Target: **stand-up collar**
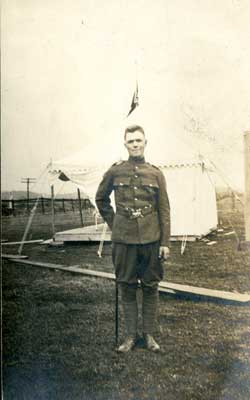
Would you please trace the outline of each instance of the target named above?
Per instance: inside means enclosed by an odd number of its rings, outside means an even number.
[[[134,164],[143,163],[145,163],[145,158],[143,157],[132,157],[130,156],[128,160],[130,162]]]

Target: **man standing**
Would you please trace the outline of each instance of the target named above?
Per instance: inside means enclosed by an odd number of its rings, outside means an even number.
[[[169,255],[170,223],[170,210],[164,175],[157,167],[145,162],[144,151],[147,143],[143,128],[137,125],[126,128],[124,139],[129,155],[129,159],[115,164],[106,172],[98,188],[96,195],[96,203],[100,213],[112,231],[112,255],[117,281],[121,289],[121,297],[124,315],[126,332],[127,336],[123,344],[118,348],[118,352],[128,352],[135,346],[137,331],[138,309],[136,294],[139,279],[140,280],[143,293],[142,307],[143,333],[147,349],[157,352],[160,348],[153,336],[157,326],[158,292],[158,284],[163,277],[163,270],[161,260],[166,260]],[[111,205],[110,196],[113,189],[115,193],[116,214]]]

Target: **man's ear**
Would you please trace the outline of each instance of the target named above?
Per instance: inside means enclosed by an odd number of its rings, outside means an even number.
[[[147,144],[147,139],[145,139],[145,147]]]

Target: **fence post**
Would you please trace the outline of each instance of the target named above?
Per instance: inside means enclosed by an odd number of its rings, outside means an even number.
[[[75,200],[71,199],[72,209],[73,213],[75,211],[74,208],[74,201]]]
[[[235,196],[233,190],[231,193],[232,206],[232,210],[235,210]]]
[[[246,131],[244,135],[244,155],[245,175],[245,211],[244,215],[245,219],[245,240],[250,243],[250,131]]]
[[[84,226],[83,217],[81,203],[81,199],[80,190],[81,189],[77,188],[78,197],[79,205],[80,217],[82,226]]]
[[[15,200],[13,199],[11,200],[12,208],[12,213],[14,217],[16,215],[15,210]]]
[[[54,187],[52,184],[51,189],[51,208],[52,224],[52,233],[53,241],[55,241],[55,217],[54,200]]]
[[[29,215],[30,211],[30,206],[29,191],[29,186],[30,180],[31,179],[27,178],[27,211]]]
[[[62,205],[64,213],[66,212],[65,209],[65,203],[63,198],[62,201]]]
[[[42,213],[45,214],[44,201],[44,199],[42,195],[41,197],[41,203],[42,209]]]

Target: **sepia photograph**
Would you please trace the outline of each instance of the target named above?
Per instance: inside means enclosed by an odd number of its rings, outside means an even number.
[[[1,399],[10,400],[250,400],[250,26],[250,1],[240,0],[3,0],[1,6],[1,359]]]

